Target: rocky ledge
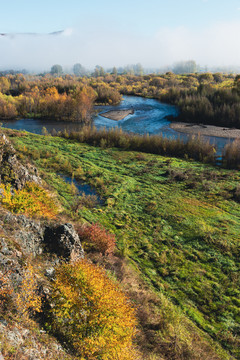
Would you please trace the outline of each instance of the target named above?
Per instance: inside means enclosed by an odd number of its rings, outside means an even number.
[[[34,182],[41,185],[41,178],[39,177],[37,169],[31,165],[24,166],[19,162],[17,158],[15,149],[13,147],[10,142],[4,134],[0,134],[0,182],[6,183],[10,183],[12,187],[18,190],[19,189],[23,188],[26,182]]]

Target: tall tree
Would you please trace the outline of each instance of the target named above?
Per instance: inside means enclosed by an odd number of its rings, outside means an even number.
[[[80,63],[76,63],[75,65],[74,63],[73,69],[74,75],[78,76],[82,76],[86,75],[86,70]]]
[[[105,74],[104,68],[102,66],[96,65],[93,75],[95,77],[104,76]]]
[[[116,67],[113,67],[112,74],[116,76],[117,76],[118,72]]]
[[[62,66],[58,64],[56,64],[52,66],[51,69],[50,73],[53,75],[57,75],[58,76],[62,74],[63,72]]]
[[[142,65],[139,63],[135,65],[134,68],[135,75],[139,75],[142,76],[144,72]]]
[[[95,77],[99,77],[100,75],[100,66],[98,65],[97,64],[94,70],[93,76]]]
[[[5,93],[9,91],[11,83],[10,82],[8,79],[9,78],[4,77],[0,77],[0,92]]]

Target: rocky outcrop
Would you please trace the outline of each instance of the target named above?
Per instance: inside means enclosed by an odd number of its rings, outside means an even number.
[[[69,260],[73,261],[84,257],[84,252],[79,237],[72,224],[67,224],[55,225],[49,224],[47,225],[39,221],[28,218],[23,215],[16,216],[5,210],[3,214],[0,209],[0,271],[8,272],[9,270],[12,283],[17,287],[21,284],[22,276],[22,265],[27,257],[35,257],[40,255],[44,256],[44,251],[48,253],[50,252]],[[45,275],[49,280],[54,278],[56,264],[58,264],[59,260],[55,258],[54,259],[46,261],[46,266]]]
[[[44,321],[44,312],[55,275],[55,269],[60,260],[55,256],[49,256],[49,251],[68,260],[74,260],[83,257],[83,251],[79,237],[72,224],[53,224],[46,220],[40,220],[32,219],[24,215],[15,215],[0,205],[0,290],[7,291],[6,301],[1,303],[1,291],[0,292],[0,360],[9,359],[13,353],[15,358],[34,360],[72,359],[70,355],[66,353],[59,343],[40,327]],[[20,163],[11,144],[5,136],[0,133],[0,183],[9,183],[12,189],[21,189],[28,181],[42,184],[35,168],[30,165],[26,166]],[[36,282],[36,292],[41,296],[43,303],[43,311],[35,318],[31,312],[30,316],[31,321],[39,320],[41,324],[36,323],[36,329],[20,314],[16,314],[15,302],[21,291],[22,282],[26,273],[27,265],[33,265]],[[9,318],[3,316],[6,307],[9,311],[14,310],[14,316]]]
[[[41,266],[42,274],[37,272],[38,291],[42,298],[44,306],[46,306],[51,290],[51,284],[55,277],[55,267],[59,262],[59,258],[49,256],[49,250],[58,254],[68,260],[75,260],[83,257],[83,250],[77,233],[72,224],[53,225],[31,219],[23,215],[17,216],[0,207],[0,288],[1,286],[1,276],[5,276],[13,290],[11,297],[13,302],[21,284],[25,271],[25,264],[33,257],[41,258]],[[0,360],[9,358],[9,349],[13,350],[16,358],[23,359],[39,360],[45,359],[49,360],[60,359],[71,359],[58,342],[43,330],[37,332],[20,319],[12,319],[8,322],[0,314]],[[42,314],[40,322],[45,318]],[[47,250],[47,256],[43,253]]]
[[[40,221],[30,219],[24,215],[20,215],[16,216],[9,212],[5,215],[4,222],[13,226],[15,229],[14,236],[21,248],[21,251],[28,255],[32,254],[33,256],[40,255],[43,251],[44,227]]]
[[[49,250],[55,253],[59,256],[61,256],[69,259],[72,256],[82,258],[84,255],[83,249],[79,237],[72,224],[66,223],[68,224],[60,225],[53,227],[46,226],[44,236],[44,241]]]
[[[41,179],[38,175],[37,169],[30,165],[24,166],[19,162],[17,158],[15,149],[13,147],[10,142],[4,134],[0,134],[0,182],[6,183],[10,183],[12,187],[16,189],[20,189],[28,182],[34,182],[41,185]]]
[[[26,255],[31,255],[34,257],[43,253],[44,249],[64,258],[69,259],[73,255],[79,258],[81,258],[85,255],[78,235],[73,225],[69,223],[65,224],[59,224],[55,225],[51,224],[44,224],[37,220],[30,219],[24,215],[20,215],[16,216],[11,213],[6,211],[5,215],[0,217],[0,231],[3,224],[8,224],[8,227],[14,228],[14,240],[18,243],[21,250],[19,253],[23,253]],[[2,255],[6,256],[11,255],[2,237],[0,235],[0,245],[2,240],[2,246],[0,246],[0,261]]]
[[[52,359],[56,359],[56,354],[58,359],[65,359],[67,358],[63,348],[59,343],[52,338],[50,342],[45,330],[40,330],[38,336],[32,331],[17,324],[14,326],[10,325],[6,320],[0,319],[0,340],[1,348],[11,348],[14,352],[14,357],[17,359],[35,360]],[[3,356],[0,351],[0,360],[4,360]],[[6,357],[5,360],[10,358]]]

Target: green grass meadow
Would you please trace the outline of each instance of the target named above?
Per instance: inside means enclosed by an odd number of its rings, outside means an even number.
[[[56,192],[63,211],[76,222],[98,222],[116,235],[118,255],[127,257],[140,272],[143,279],[158,294],[163,294],[186,316],[215,341],[236,358],[240,358],[240,208],[240,171],[226,170],[189,160],[184,160],[143,153],[118,150],[114,148],[103,148],[90,146],[61,138],[23,133],[22,136],[13,136],[12,140],[22,159],[29,158],[35,163],[41,175],[52,190]],[[75,187],[64,182],[59,173],[67,174],[94,187],[102,199],[102,205],[95,204],[89,196],[83,201],[77,196]]]

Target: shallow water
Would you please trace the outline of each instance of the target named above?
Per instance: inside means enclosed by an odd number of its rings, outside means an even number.
[[[178,132],[170,128],[170,121],[166,118],[170,116],[175,117],[178,115],[178,109],[174,106],[162,103],[156,100],[133,96],[124,96],[122,102],[116,106],[96,106],[95,109],[98,114],[94,118],[94,125],[98,128],[105,127],[108,129],[115,127],[122,128],[124,131],[142,134],[148,133],[151,134],[161,134],[165,137],[172,138],[178,138],[187,139],[189,135]],[[20,130],[24,130],[41,135],[42,129],[44,126],[50,132],[54,129],[57,131],[66,129],[69,130],[77,130],[81,129],[81,125],[79,125],[74,122],[36,119],[20,119],[16,120],[3,120],[3,127]],[[134,114],[129,115],[122,120],[118,121],[113,120],[102,117],[101,113],[113,110],[128,109],[133,107],[134,111]],[[222,150],[227,143],[231,140],[225,138],[210,136],[203,137],[212,144],[217,144],[217,155],[221,155]]]
[[[171,105],[165,104],[153,99],[148,99],[140,97],[132,96],[124,96],[123,100],[118,106],[113,106],[95,107],[101,112],[95,117],[94,122],[97,127],[101,127],[105,126],[107,128],[118,127],[122,128],[125,132],[132,132],[142,134],[148,133],[151,134],[156,134],[161,133],[165,136],[176,134],[176,131],[169,128],[170,122],[165,117],[171,116],[175,117],[178,115],[178,111],[176,107]],[[129,109],[134,108],[134,114],[130,114],[122,120],[118,121],[107,119],[101,116],[102,112],[113,110]]]
[[[58,174],[66,183],[71,184],[73,183],[77,189],[79,193],[78,195],[80,196],[84,194],[88,196],[88,195],[92,195],[96,196],[96,199],[99,205],[103,204],[103,200],[101,199],[99,195],[94,188],[87,184],[80,181],[78,181],[67,175],[62,174]]]

